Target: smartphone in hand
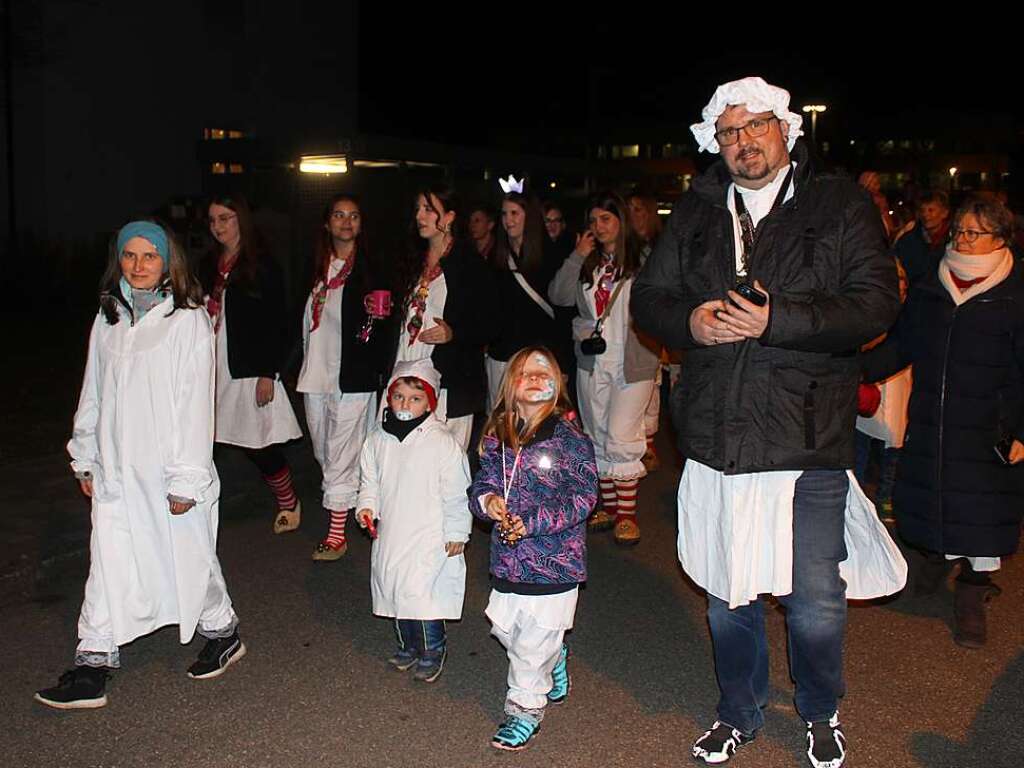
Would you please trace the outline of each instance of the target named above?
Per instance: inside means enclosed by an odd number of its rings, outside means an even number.
[[[742,282],[735,286],[734,291],[748,301],[759,307],[764,306],[767,302],[767,295],[758,290],[748,283]]]

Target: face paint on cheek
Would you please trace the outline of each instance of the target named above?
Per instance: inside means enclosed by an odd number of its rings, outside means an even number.
[[[545,402],[551,400],[555,397],[555,382],[551,379],[544,379],[541,390],[535,391],[530,391],[526,393],[526,398],[528,402]]]

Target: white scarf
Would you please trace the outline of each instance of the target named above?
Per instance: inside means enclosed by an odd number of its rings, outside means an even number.
[[[1008,277],[1013,268],[1013,257],[1011,251],[1006,246],[986,254],[966,254],[956,251],[949,245],[939,265],[938,274],[940,281],[954,302],[958,306],[996,286]],[[962,280],[985,279],[962,290],[953,282],[952,273]]]

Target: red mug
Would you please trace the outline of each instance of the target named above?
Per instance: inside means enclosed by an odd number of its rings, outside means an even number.
[[[373,290],[364,297],[364,307],[366,311],[371,317],[378,318],[384,318],[390,315],[392,308],[392,299],[390,291],[386,290]]]

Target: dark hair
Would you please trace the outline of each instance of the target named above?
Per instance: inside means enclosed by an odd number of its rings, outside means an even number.
[[[993,235],[1003,240],[1004,245],[1008,245],[1013,241],[1015,226],[1014,218],[1009,209],[993,196],[973,195],[963,202],[957,210],[953,218],[954,223],[958,225],[963,216],[973,214],[982,225],[990,229]]]
[[[653,246],[662,232],[663,226],[662,222],[657,210],[657,201],[654,195],[644,188],[638,187],[632,190],[625,199],[627,203],[635,200],[647,210],[650,230],[646,242]],[[639,233],[636,234],[639,240]]]
[[[542,208],[543,212],[545,215],[549,213],[553,210],[556,210],[564,216],[564,210],[562,206],[557,202],[552,200],[548,200],[543,203]]]
[[[522,242],[519,254],[514,254],[507,231],[502,227],[496,239],[496,245],[491,254],[492,265],[500,270],[508,270],[509,254],[513,255],[520,270],[527,273],[538,268],[543,260],[543,251],[545,234],[542,207],[536,197],[517,192],[510,192],[503,196],[502,201],[512,203],[523,209],[525,216]]]
[[[428,241],[419,235],[414,212],[409,229],[409,243],[406,249],[399,257],[395,277],[394,292],[404,301],[413,289],[421,274],[428,247]],[[448,232],[457,242],[461,224],[459,200],[453,188],[443,183],[433,183],[418,189],[413,198],[414,203],[421,195],[432,209],[435,197],[442,207],[442,211],[435,211],[440,218],[444,213],[452,212],[456,215]]]
[[[616,279],[626,279],[637,273],[640,267],[640,247],[636,236],[629,224],[627,205],[618,194],[612,191],[605,191],[593,197],[587,205],[587,217],[595,209],[606,211],[616,216],[619,221],[619,233],[615,244],[614,257],[616,268]],[[592,252],[585,260],[581,268],[580,279],[584,285],[589,286],[593,283],[593,273],[602,260],[601,244],[597,244]]]
[[[178,309],[194,309],[202,305],[203,292],[197,280],[190,270],[184,251],[171,228],[155,218],[144,219],[160,226],[167,236],[169,252],[165,260],[164,269],[159,286],[163,290],[169,290],[173,297],[173,306],[168,316]],[[108,324],[115,325],[119,320],[116,304],[120,303],[127,308],[129,304],[120,287],[120,281],[123,274],[120,263],[120,253],[117,246],[117,238],[120,228],[110,240],[108,263],[100,283],[100,293],[99,298],[101,310]]]
[[[312,287],[327,281],[331,262],[335,254],[333,240],[329,227],[335,206],[341,202],[349,202],[355,206],[360,216],[360,233],[356,236],[355,247],[356,258],[364,258],[368,251],[365,232],[363,225],[363,212],[361,203],[357,195],[346,193],[340,193],[333,196],[324,208],[322,216],[322,225],[314,247],[314,266],[312,280]]]
[[[916,202],[916,208],[920,208],[923,205],[929,203],[938,203],[948,210],[950,206],[948,193],[941,190],[926,190],[921,193]]]
[[[466,209],[467,219],[477,212],[483,213],[491,223],[497,223],[497,216],[495,211],[491,205],[481,202],[476,202]]]
[[[263,260],[267,257],[265,245],[254,225],[250,207],[246,199],[239,195],[221,195],[210,198],[206,208],[216,205],[230,209],[237,215],[240,239],[238,257],[232,272],[232,281],[236,280],[249,286],[255,285],[260,274],[263,270]],[[204,258],[200,270],[200,277],[203,288],[207,293],[212,291],[217,272],[218,261],[224,247],[215,240]]]

